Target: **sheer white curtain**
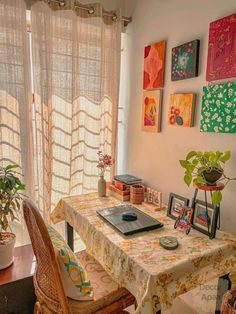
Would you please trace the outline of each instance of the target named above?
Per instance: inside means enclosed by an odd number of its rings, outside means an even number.
[[[29,64],[28,43],[26,25],[26,7],[23,0],[0,0],[0,166],[5,166],[8,164],[18,164],[20,177],[26,185],[28,194],[34,197],[33,162],[32,136],[31,119],[31,92],[29,76]],[[22,219],[20,222],[16,223],[12,226],[13,231],[17,233],[17,243],[23,243],[25,236]]]
[[[69,4],[62,8],[54,4],[53,10],[45,2],[38,2],[31,6],[32,38],[33,64],[34,81],[36,141],[35,150],[37,158],[37,196],[40,207],[47,218],[50,208],[63,196],[96,190],[98,172],[96,167],[97,157],[97,151],[101,150],[115,157],[119,83],[120,57],[121,27],[121,19],[117,11],[117,21],[112,21],[111,17],[102,17],[102,8],[99,4],[95,5],[95,17],[89,17],[87,11],[76,9]]]

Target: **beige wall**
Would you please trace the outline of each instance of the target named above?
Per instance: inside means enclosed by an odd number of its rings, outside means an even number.
[[[123,15],[128,16],[132,15],[134,8],[134,7],[136,0],[99,0],[95,1],[89,0],[80,0],[79,2],[83,4],[85,4],[99,2],[104,6],[104,9],[109,10],[120,8]]]
[[[230,176],[236,176],[236,134],[225,134],[199,133],[202,88],[206,83],[205,79],[206,67],[209,23],[214,20],[236,12],[236,0],[137,0],[136,8],[133,14],[133,23],[127,30],[128,41],[131,46],[131,72],[126,74],[130,77],[130,92],[127,96],[126,116],[128,117],[126,171],[132,174],[142,177],[146,183],[154,188],[158,189],[164,193],[164,201],[167,202],[169,192],[174,192],[191,198],[194,192],[193,188],[187,188],[183,182],[183,172],[177,160],[183,159],[189,150],[231,150],[233,156],[226,169],[226,173]],[[145,45],[159,41],[163,39],[167,40],[166,69],[162,109],[162,133],[147,133],[141,131],[142,88],[143,62],[143,49]],[[178,45],[196,39],[201,39],[199,77],[177,82],[171,82],[171,48]],[[197,98],[194,127],[189,129],[167,126],[167,120],[168,98],[171,93],[192,92],[197,93]],[[236,231],[236,182],[229,184],[223,194],[222,219],[224,229]]]

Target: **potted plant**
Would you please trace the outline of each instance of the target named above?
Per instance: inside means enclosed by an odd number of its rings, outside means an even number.
[[[228,178],[224,173],[223,165],[232,157],[230,151],[223,152],[215,151],[200,152],[194,151],[190,151],[187,155],[185,160],[180,160],[180,164],[185,170],[184,181],[189,187],[192,182],[199,185],[216,185],[218,181],[226,180],[226,184],[231,180],[235,180],[236,178]],[[212,193],[212,201],[215,206],[221,202],[222,198],[222,194],[219,190]]]
[[[99,169],[100,173],[100,178],[98,181],[98,193],[99,197],[105,197],[106,195],[106,182],[104,178],[104,175],[107,167],[111,167],[113,163],[112,161],[112,157],[110,155],[104,154],[100,151],[98,151],[98,163],[97,168]]]
[[[25,190],[25,186],[16,175],[18,173],[13,170],[19,166],[13,165],[9,165],[6,167],[0,167],[0,258],[0,270],[5,268],[11,265],[13,261],[13,253],[15,242],[15,234],[7,231],[11,222],[18,219],[18,213],[20,209],[21,191]]]

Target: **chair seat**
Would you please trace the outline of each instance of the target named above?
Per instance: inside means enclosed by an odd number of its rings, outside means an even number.
[[[91,282],[94,289],[94,301],[78,301],[68,298],[69,306],[71,313],[88,314],[94,313],[99,310],[127,296],[127,297],[132,296],[129,291],[124,288],[119,288],[118,284],[112,279],[98,262],[91,256],[85,251],[83,251],[76,254],[78,257],[81,263],[86,270],[89,278]]]

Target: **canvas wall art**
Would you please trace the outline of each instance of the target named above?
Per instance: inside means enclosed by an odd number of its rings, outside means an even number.
[[[176,81],[190,78],[198,76],[199,54],[200,40],[193,40],[193,41],[186,43],[172,49],[172,62],[171,79],[172,81]]]
[[[202,107],[201,114],[201,126],[200,130],[203,132],[229,133],[236,133],[236,82],[231,82],[229,83],[206,86],[203,89]]]
[[[157,90],[155,91],[144,91],[143,94],[143,106],[142,125],[142,129],[143,131],[154,132],[160,132],[161,114],[161,90]]]
[[[174,126],[191,127],[193,126],[194,116],[195,98],[195,94],[191,93],[185,94],[174,94],[170,95],[169,105],[168,120],[168,124]]]
[[[231,15],[223,18],[213,22],[210,24],[208,54],[207,67],[206,80],[209,81],[217,80],[227,78],[236,77],[236,13]]]
[[[164,87],[164,77],[165,59],[166,41],[162,41],[155,44],[150,45],[145,47],[144,52],[144,64],[143,85],[143,89],[148,90]]]

